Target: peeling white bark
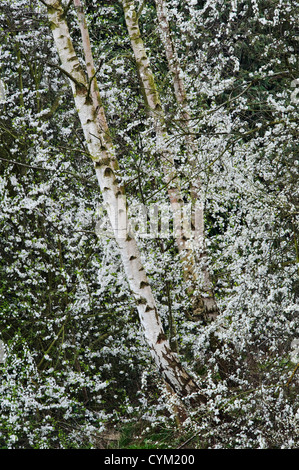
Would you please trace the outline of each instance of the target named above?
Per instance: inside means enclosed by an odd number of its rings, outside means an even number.
[[[183,200],[179,180],[176,174],[173,156],[169,150],[168,141],[169,137],[165,125],[165,118],[155,80],[139,29],[138,19],[133,0],[122,0],[126,23],[139,74],[142,82],[145,99],[150,114],[154,120],[157,139],[157,147],[160,151],[161,159],[165,180],[168,186],[168,193],[174,219],[181,220],[180,211]],[[171,37],[169,25],[163,0],[156,0],[157,14],[163,42],[170,71],[172,75],[176,99],[181,109],[181,124],[186,133],[186,141],[192,169],[195,163],[196,148],[190,127],[191,117],[189,112],[187,95],[179,62]],[[196,236],[197,245],[201,246],[200,260],[202,265],[203,281],[203,295],[196,296],[196,305],[194,309],[199,317],[215,318],[218,312],[218,308],[215,299],[209,273],[206,264],[203,205],[201,201],[201,186],[198,178],[194,181],[191,176],[190,190],[192,203],[192,208],[196,208],[192,215],[193,221],[193,227],[197,227]],[[182,225],[177,232],[176,240],[182,262],[184,276],[187,281],[191,281],[191,292],[198,281],[198,275],[192,242]]]
[[[154,360],[158,369],[165,380],[178,395],[182,397],[196,393],[198,402],[204,400],[199,394],[199,387],[181,365],[176,356],[171,350],[159,317],[154,297],[145,272],[134,236],[128,231],[129,223],[126,210],[122,215],[123,225],[119,227],[116,214],[123,209],[125,194],[124,188],[118,183],[116,172],[118,168],[118,163],[114,152],[104,111],[101,105],[101,100],[96,82],[88,32],[80,0],[74,0],[78,13],[86,62],[88,81],[80,63],[74,49],[66,21],[63,14],[63,9],[59,0],[42,0],[47,6],[49,19],[55,43],[63,68],[69,76],[75,103],[89,151],[94,161],[94,166],[99,184],[118,246],[126,275],[132,292],[135,298],[141,323]],[[94,77],[92,87],[90,87],[90,77]]]
[[[156,135],[156,146],[161,158],[161,164],[164,175],[164,179],[167,185],[168,194],[172,211],[176,222],[176,240],[182,259],[187,279],[195,277],[191,270],[194,265],[192,252],[188,246],[188,237],[184,236],[184,229],[180,212],[183,202],[179,179],[175,167],[173,156],[169,150],[168,139],[169,138],[165,124],[165,116],[162,108],[159,94],[155,83],[155,79],[152,71],[139,28],[137,15],[134,4],[134,0],[122,0],[127,28],[135,58],[138,71],[142,84],[144,98],[148,109],[149,115],[153,118]]]

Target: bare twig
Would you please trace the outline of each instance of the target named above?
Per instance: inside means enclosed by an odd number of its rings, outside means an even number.
[[[79,87],[83,87],[83,88],[87,89],[85,84],[81,82],[80,82],[67,71],[61,67],[57,64],[52,64],[54,63],[47,62],[47,66],[48,65],[53,68],[55,68],[62,72],[65,75]]]
[[[299,368],[299,361],[298,363],[294,369],[288,381],[287,382],[286,387],[290,387],[289,386],[294,377],[296,373]]]

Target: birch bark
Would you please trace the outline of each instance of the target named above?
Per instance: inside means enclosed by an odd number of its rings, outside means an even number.
[[[177,357],[172,351],[163,329],[149,282],[142,264],[140,254],[134,236],[129,230],[129,222],[126,209],[125,191],[118,181],[117,177],[118,163],[113,147],[95,76],[88,31],[85,20],[82,6],[79,0],[74,0],[74,4],[78,10],[78,14],[86,63],[87,78],[74,49],[62,6],[60,0],[41,0],[47,7],[49,21],[62,66],[69,78],[77,111],[88,147],[89,152],[92,157],[96,174],[116,240],[119,248],[122,261],[129,285],[135,298],[140,319],[146,339],[149,345],[152,357],[161,375],[179,397],[185,397],[193,393],[193,402],[203,402],[204,398],[200,393],[199,387],[182,366]]]
[[[205,238],[204,219],[204,206],[201,193],[201,183],[199,178],[193,178],[192,173],[196,174],[195,167],[197,150],[192,129],[192,122],[186,89],[183,77],[183,72],[180,66],[179,60],[175,46],[173,42],[171,32],[165,0],[155,0],[157,16],[158,20],[161,40],[163,44],[168,65],[172,77],[175,96],[180,110],[181,126],[185,134],[185,140],[188,153],[188,159],[191,167],[190,184],[190,191],[193,208],[196,202],[202,202],[196,207],[200,207],[196,215],[193,213],[193,220],[197,215],[198,234],[200,241],[200,262],[202,266],[203,278],[203,289],[204,295],[202,299],[203,304],[201,306],[205,311],[206,315],[211,319],[215,319],[219,312],[214,293],[209,271],[207,265],[207,258]]]
[[[167,141],[168,137],[165,121],[165,117],[156,85],[153,73],[151,69],[139,28],[137,14],[135,9],[133,0],[122,0],[127,28],[135,58],[138,71],[142,85],[143,94],[149,115],[153,118],[157,141],[156,145],[158,151],[161,156],[161,163],[167,188],[172,211],[174,215],[176,241],[183,261],[184,271],[186,279],[194,281],[194,261],[192,252],[187,247],[187,238],[184,233],[184,228],[181,222],[181,211],[183,200],[181,192],[180,183],[175,167],[173,156],[169,150]]]
[[[176,174],[174,159],[168,144],[169,138],[165,123],[165,117],[155,80],[140,32],[137,15],[134,4],[134,0],[122,0],[126,24],[143,89],[143,93],[148,110],[154,122],[157,140],[157,148],[161,156],[161,163],[168,190],[169,198],[175,221],[181,220],[181,208],[183,204],[183,199],[179,179]],[[191,184],[191,194],[192,206],[196,208],[197,243],[201,244],[201,261],[203,276],[203,294],[198,294],[193,297],[193,316],[209,319],[214,318],[218,311],[217,305],[213,294],[212,285],[206,265],[204,245],[204,224],[202,204],[198,204],[200,200],[200,189],[199,180]],[[192,166],[194,165],[195,151],[195,144],[189,129],[190,117],[186,92],[175,50],[172,44],[169,27],[161,2],[156,2],[159,13],[158,17],[162,25],[162,37],[170,70],[172,74],[176,98],[182,111],[181,116],[186,136],[186,142]],[[176,240],[182,262],[185,280],[190,281],[191,287],[190,292],[196,291],[196,285],[199,278],[192,242],[190,236],[184,228],[184,220],[181,225],[177,222],[175,228]]]

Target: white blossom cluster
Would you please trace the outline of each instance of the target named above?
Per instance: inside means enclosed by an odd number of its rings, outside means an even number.
[[[298,278],[299,249],[298,228],[298,106],[292,99],[292,81],[298,78],[298,59],[293,31],[298,23],[298,0],[165,0],[174,47],[177,51],[191,114],[190,130],[196,146],[195,165],[190,165],[180,106],[176,103],[172,81],[160,36],[154,1],[138,2],[140,27],[157,83],[165,115],[171,149],[186,203],[190,200],[190,181],[199,180],[204,204],[207,261],[220,311],[215,322],[194,319],[175,239],[138,239],[138,244],[166,332],[177,346],[180,359],[200,385],[208,401],[200,410],[191,410],[182,428],[198,448],[297,448],[299,435],[297,343],[299,337]],[[0,443],[2,448],[38,448],[99,447],[102,431],[115,425],[121,431],[124,424],[144,422],[144,435],[149,436],[155,427],[175,429],[177,404],[154,369],[114,239],[96,234],[96,225],[107,221],[105,212],[98,212],[102,200],[67,79],[61,70],[44,5],[26,0],[1,0],[0,15],[0,339],[6,354],[0,366]],[[148,115],[119,2],[84,1],[97,73],[98,83],[119,164],[119,176],[126,189],[128,205],[164,204],[168,198],[152,120]],[[83,66],[82,46],[75,10],[71,7],[66,18]],[[200,276],[197,289],[203,288]]]

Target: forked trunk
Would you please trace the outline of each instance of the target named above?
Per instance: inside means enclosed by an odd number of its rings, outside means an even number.
[[[48,16],[56,47],[65,73],[69,77],[76,106],[89,151],[92,157],[96,174],[116,240],[118,244],[122,261],[129,285],[135,298],[141,323],[154,360],[159,371],[165,380],[180,397],[185,397],[194,393],[194,401],[201,402],[205,399],[200,395],[198,386],[187,372],[183,368],[176,355],[172,353],[161,323],[154,298],[143,266],[135,238],[129,230],[129,223],[126,209],[125,190],[119,183],[117,177],[118,164],[113,147],[95,76],[88,32],[80,0],[74,0],[78,13],[86,62],[87,80],[74,49],[60,0],[42,0],[48,10]]]

